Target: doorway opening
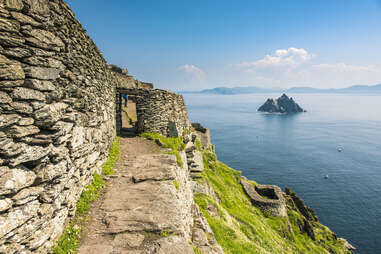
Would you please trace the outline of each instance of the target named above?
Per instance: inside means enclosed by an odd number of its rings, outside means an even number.
[[[121,96],[121,125],[121,131],[125,133],[132,134],[136,134],[137,124],[137,118],[136,103],[130,99],[128,95],[122,93]]]

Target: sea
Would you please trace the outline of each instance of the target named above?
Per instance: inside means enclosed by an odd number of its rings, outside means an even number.
[[[311,207],[315,210],[321,222],[357,248],[356,254],[374,254],[381,253],[381,95],[321,94],[287,94],[308,112],[295,114],[267,114],[256,111],[268,98],[277,98],[282,94],[217,95],[199,94],[184,94],[191,122],[198,122],[210,129],[212,141],[215,146],[218,159],[233,168],[242,171],[243,175],[262,184],[274,184],[283,188],[289,186]]]

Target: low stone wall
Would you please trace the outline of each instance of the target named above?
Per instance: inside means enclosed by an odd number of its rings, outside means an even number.
[[[253,205],[258,207],[264,214],[267,213],[272,216],[283,217],[287,216],[286,207],[286,203],[282,191],[278,186],[272,185],[257,185],[254,189],[254,186],[250,183],[249,183],[245,177],[241,177],[241,184],[244,190],[249,197]],[[263,196],[268,197],[264,198]]]
[[[182,96],[165,90],[155,89],[156,90],[138,89],[129,89],[119,88],[119,93],[127,94],[129,99],[136,103],[137,119],[138,119],[137,126],[137,133],[150,132],[158,133],[164,136],[171,137],[177,137],[182,135],[183,131],[188,129],[192,126],[189,121],[186,107]],[[120,110],[120,100],[117,104],[117,110]],[[117,128],[121,129],[121,125],[117,124]]]
[[[105,158],[115,134],[115,80],[101,54],[67,5],[62,0],[0,0],[0,253],[22,253],[37,252],[46,253],[63,230],[65,222],[74,213],[76,202],[85,185],[89,183],[95,170],[99,169]]]
[[[202,146],[202,149],[212,150],[214,153],[214,147],[212,143],[211,142],[210,130],[209,129],[204,127],[199,123],[192,123],[192,127],[195,129],[197,137],[200,141]]]

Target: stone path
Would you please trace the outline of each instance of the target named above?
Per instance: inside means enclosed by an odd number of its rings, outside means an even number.
[[[193,253],[193,249],[188,243],[190,239],[186,239],[190,232],[193,219],[191,215],[192,209],[192,203],[187,200],[190,193],[185,193],[186,188],[182,191],[177,189],[173,181],[185,185],[190,183],[187,178],[186,171],[178,167],[175,156],[163,154],[161,149],[154,142],[138,137],[120,137],[121,155],[118,161],[116,174],[110,177],[103,195],[93,206],[90,213],[91,220],[84,228],[85,233],[79,253],[87,254],[128,253]]]

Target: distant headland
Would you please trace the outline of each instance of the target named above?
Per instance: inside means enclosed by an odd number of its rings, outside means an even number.
[[[269,93],[328,93],[351,94],[358,94],[377,93],[381,94],[381,83],[376,85],[356,85],[345,88],[336,89],[332,88],[328,89],[322,89],[304,86],[305,87],[293,87],[288,89],[274,88],[262,88],[253,86],[239,87],[219,87],[197,91],[187,91],[179,92],[184,94],[188,93],[209,94],[231,95],[238,94],[246,94]]]
[[[261,112],[276,113],[290,113],[307,112],[301,108],[293,99],[292,97],[288,97],[285,93],[282,96],[277,99],[270,99],[270,98],[257,110]]]

